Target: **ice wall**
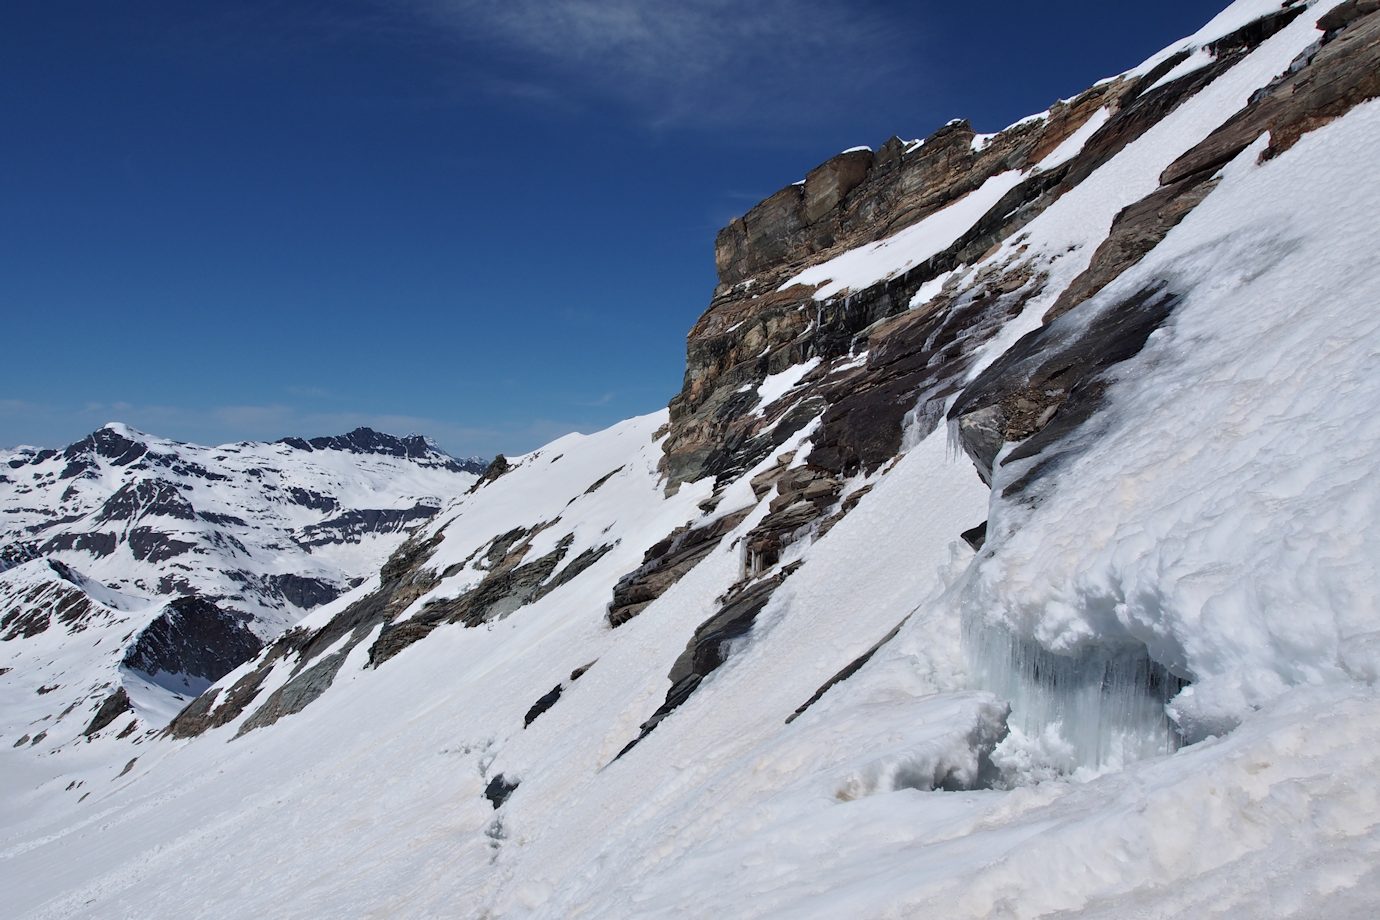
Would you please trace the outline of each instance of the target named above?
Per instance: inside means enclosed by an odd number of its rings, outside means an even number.
[[[1166,705],[1187,683],[1150,658],[1145,647],[1129,640],[1085,645],[1073,654],[1057,654],[981,615],[969,615],[964,621],[963,642],[971,680],[976,688],[987,690],[1010,702],[1010,737],[1004,748],[1008,774],[1041,770],[1048,772],[1099,771],[1175,751],[1181,743],[1179,732],[1166,713]],[[1019,781],[1019,777],[1008,775],[1007,781]]]

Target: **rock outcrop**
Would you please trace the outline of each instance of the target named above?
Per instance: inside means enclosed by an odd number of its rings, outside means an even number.
[[[82,734],[89,738],[107,727],[121,715],[132,710],[128,695],[123,687],[119,687],[107,696]]]
[[[181,692],[199,692],[257,654],[264,644],[246,624],[243,617],[228,613],[209,600],[194,597],[176,599],[151,623],[145,627],[125,651],[121,664],[147,676],[151,681]]]
[[[951,285],[922,305],[911,303],[921,289],[981,260],[1094,171],[1304,12],[1293,5],[1238,30],[1212,45],[1209,65],[1162,83],[1190,55],[1180,51],[1140,76],[1112,79],[990,137],[979,138],[967,122],[953,121],[923,141],[888,140],[878,151],[848,151],[812,170],[804,182],[784,188],[721,231],[715,249],[720,282],[709,308],[690,331],[683,387],[671,403],[672,427],[667,441],[665,468],[671,485],[709,475],[725,478],[742,471],[822,413],[833,409],[832,433],[815,434],[815,442],[838,440],[840,426],[863,429],[879,445],[864,445],[834,465],[875,468],[880,454],[893,455],[900,440],[899,421],[927,388],[938,398],[951,395],[966,358],[1043,285],[1038,271],[1020,262],[992,267],[963,286]],[[949,247],[879,283],[816,300],[814,288],[787,285],[792,277],[847,251],[893,236],[969,195],[1000,174],[1019,173],[1022,179]],[[1169,201],[1146,201],[1053,315],[1087,297],[1139,258],[1211,190],[1204,179],[1176,187]],[[751,414],[751,391],[767,377],[810,359],[821,360],[785,411]],[[1299,111],[1330,110],[1370,92],[1364,53],[1350,52],[1355,63],[1300,105]],[[1071,158],[1053,163],[1049,157],[1100,112],[1104,120]],[[943,371],[931,365],[935,328],[914,328],[910,347],[896,340],[903,328],[926,324],[942,329],[952,345],[941,357]],[[1268,127],[1268,115],[1211,146],[1229,155]],[[873,393],[870,406],[839,407],[838,390],[852,391],[859,382]],[[868,382],[859,381],[851,359],[866,352]],[[919,353],[923,367],[897,363],[897,350]],[[899,314],[899,327],[882,325]],[[1181,177],[1165,174],[1169,186]]]

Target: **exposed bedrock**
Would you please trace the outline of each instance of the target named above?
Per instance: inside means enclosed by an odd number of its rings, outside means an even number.
[[[1291,148],[1301,136],[1335,120],[1360,103],[1380,96],[1380,9],[1373,0],[1349,0],[1325,14],[1317,23],[1324,33],[1319,43],[1295,61],[1289,72],[1256,94],[1249,104],[1166,170],[1161,180],[1168,185],[1194,174],[1219,168],[1268,131],[1270,140],[1261,158],[1269,159]]]
[[[184,597],[173,601],[146,627],[126,650],[122,664],[146,675],[154,682],[179,691],[188,689],[188,677],[192,685],[213,683],[258,653],[264,644],[248,626],[244,617],[223,610],[211,601],[197,597]]]
[[[863,149],[842,153],[810,171],[804,181],[781,189],[721,230],[715,243],[720,294],[748,279],[800,269],[835,254],[889,236],[978,187],[992,174],[1036,164],[1103,106],[1116,103],[1129,87],[1108,82],[1051,108],[1048,119],[1015,125],[985,145],[975,145],[973,127],[964,120],[951,122],[920,143],[891,138],[875,152]]]
[[[1086,270],[1061,295],[1045,317],[1046,325],[1026,336],[966,388],[948,414],[958,425],[960,443],[990,483],[995,459],[1004,444],[1024,441],[1003,461],[1012,463],[1040,456],[1042,460],[1004,489],[1009,495],[1022,491],[1053,462],[1054,445],[1093,414],[1105,389],[1104,370],[1138,353],[1151,332],[1166,320],[1183,295],[1160,281],[1109,304],[1092,305],[1096,315],[1079,319],[1080,327],[1059,321],[1142,260],[1180,222],[1213,191],[1219,169],[1268,132],[1269,142],[1260,156],[1265,160],[1290,148],[1302,134],[1326,124],[1362,102],[1380,96],[1380,2],[1352,0],[1331,10],[1318,22],[1324,37],[1282,76],[1254,95],[1247,106],[1163,171],[1160,189],[1122,211]],[[1228,47],[1237,47],[1248,38],[1255,41],[1302,11],[1299,7],[1242,30]]]
[[[443,624],[457,623],[472,627],[503,618],[529,603],[536,601],[572,580],[595,563],[613,548],[614,544],[605,544],[585,550],[567,562],[566,558],[573,540],[571,535],[562,538],[552,550],[530,561],[524,561],[531,548],[531,541],[545,526],[538,526],[529,531],[520,530],[502,535],[493,541],[487,556],[492,567],[479,584],[455,597],[429,601],[420,611],[400,623],[386,625],[370,650],[370,665],[378,666]]]
[[[440,536],[424,539],[420,536],[407,540],[380,570],[380,586],[346,608],[317,630],[292,629],[275,640],[259,658],[254,668],[237,680],[218,702],[215,698],[219,690],[212,689],[187,706],[169,725],[167,732],[176,737],[190,737],[232,721],[256,701],[262,686],[271,671],[286,659],[297,659],[288,680],[267,698],[241,728],[241,732],[273,722],[308,705],[329,686],[349,651],[381,624],[388,622],[437,582],[436,574],[424,566],[440,541]],[[342,647],[323,658],[323,653],[344,639]]]
[[[81,734],[89,738],[108,726],[124,713],[132,711],[132,706],[124,687],[119,687],[106,697],[87,726]]]
[[[720,667],[729,656],[731,643],[747,634],[761,611],[786,576],[782,574],[754,583],[732,594],[722,605],[717,613],[701,624],[695,631],[686,648],[673,664],[668,675],[671,685],[664,702],[640,728],[638,736],[629,742],[616,756],[621,757],[655,729],[657,725],[688,699],[707,676]]]
[[[1289,71],[1253,97],[1246,107],[1164,170],[1159,190],[1121,211],[1109,235],[1097,250],[1089,268],[1065,290],[1045,317],[1051,321],[1088,299],[1144,257],[1216,187],[1218,170],[1267,132],[1270,139],[1261,159],[1273,158],[1293,146],[1302,135],[1339,117],[1356,105],[1380,95],[1380,17],[1376,0],[1351,0],[1331,10],[1318,21],[1324,35],[1319,44],[1295,61]],[[1297,7],[1265,20],[1274,27],[1296,16],[1303,8]],[[1268,30],[1258,25],[1241,30],[1257,40]]]
[[[645,551],[643,565],[623,577],[615,586],[607,614],[609,625],[618,627],[635,617],[709,554],[748,514],[748,508],[697,528],[685,525]]]
[[[223,691],[219,688],[211,688],[183,709],[164,731],[174,738],[189,738],[229,723],[245,711],[259,695],[262,685],[275,665],[281,660],[298,653],[309,636],[306,630],[298,628],[289,631],[273,642],[255,666]]]
[[[926,303],[926,314],[884,328],[885,321],[907,313],[922,286],[964,266],[976,265],[1086,177],[1303,12],[1300,6],[1272,14],[1215,43],[1212,63],[1176,79],[1157,85],[1188,53],[1173,56],[1141,77],[1111,80],[987,139],[978,139],[967,122],[952,122],[921,143],[892,139],[876,152],[856,150],[839,155],[758,205],[721,231],[715,250],[720,281],[712,303],[689,333],[683,390],[671,401],[671,426],[663,460],[670,487],[708,475],[724,480],[749,468],[823,412],[825,424],[814,440],[831,458],[819,461],[841,472],[875,468],[900,449],[900,421],[928,388],[937,399],[965,368],[963,362],[1024,300],[1039,292],[1038,271],[1018,263],[987,270]],[[1022,170],[1023,178],[952,245],[917,265],[867,288],[816,301],[813,287],[782,285],[802,270],[859,246],[884,239],[954,203],[997,175]],[[1159,200],[1143,202],[1148,217],[1133,215],[1056,314],[1083,300],[1140,258],[1211,189],[1206,178],[1193,178]],[[812,358],[821,363],[780,405],[753,412],[761,380]],[[1102,108],[1108,116],[1072,159],[1043,170],[1033,168]],[[864,372],[829,380],[849,356],[881,346],[888,354],[868,354]],[[841,392],[855,396],[847,407],[838,404]],[[907,333],[911,341],[885,341]],[[944,370],[927,366],[933,356]]]
[[[1139,353],[1151,333],[1165,321],[1182,297],[1161,283],[1143,289],[1101,310],[1084,328],[1060,320],[1026,335],[965,388],[950,410],[949,418],[957,422],[959,441],[985,481],[992,483],[997,455],[1006,443],[1025,441],[1004,463],[1033,457],[1086,420],[1098,406],[1107,383],[1101,372]]]
[[[46,564],[56,578],[42,581],[15,595],[0,610],[0,641],[33,637],[47,630],[55,621],[69,632],[74,633],[86,629],[92,616],[97,614],[98,608],[86,593],[86,580],[64,563],[50,559]]]

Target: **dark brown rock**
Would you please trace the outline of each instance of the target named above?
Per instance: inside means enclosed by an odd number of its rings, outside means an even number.
[[[468,493],[474,493],[484,486],[509,472],[513,468],[504,455],[498,454],[493,459],[477,481],[469,488]]]
[[[1327,35],[1333,36],[1357,20],[1370,15],[1380,10],[1380,0],[1347,0],[1320,16],[1317,27]]]
[[[1099,404],[1105,385],[1103,371],[1139,353],[1149,336],[1178,306],[1182,296],[1157,283],[1101,310],[1078,326],[1060,319],[1025,336],[965,388],[949,410],[949,418],[957,422],[959,441],[986,482],[992,483],[997,454],[1005,443],[1026,442],[1004,460],[1008,463],[1032,457],[1086,420]]]
[[[622,749],[615,759],[624,755],[655,729],[657,725],[690,697],[706,677],[723,664],[726,658],[728,644],[733,640],[746,635],[776,589],[787,576],[783,573],[772,578],[753,583],[733,593],[715,614],[697,628],[684,651],[673,664],[668,676],[671,684],[664,702],[640,728],[639,734]]]
[[[710,553],[730,531],[745,519],[751,509],[742,509],[700,527],[682,526],[644,552],[643,565],[626,575],[615,585],[606,616],[611,626],[617,628],[639,614]]]
[[[103,701],[87,727],[83,730],[82,734],[89,738],[106,727],[122,714],[132,711],[132,706],[126,692],[123,687],[118,687]]]
[[[1217,182],[1206,170],[1184,177],[1119,212],[1107,239],[1097,249],[1088,268],[1065,289],[1044,317],[1045,322],[1050,322],[1093,296],[1131,267],[1138,263],[1216,187]]]

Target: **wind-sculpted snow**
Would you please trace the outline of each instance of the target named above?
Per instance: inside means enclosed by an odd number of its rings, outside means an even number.
[[[918,147],[843,154],[721,236],[721,291],[692,336],[685,387],[672,408],[495,463],[473,490],[452,497],[374,573],[219,680],[157,737],[119,746],[125,700],[91,695],[69,734],[114,713],[88,744],[0,749],[9,789],[0,804],[0,862],[9,912],[20,917],[468,916],[498,918],[746,917],[1373,917],[1380,908],[1380,618],[1377,613],[1380,426],[1380,268],[1373,216],[1380,211],[1380,101],[1370,101],[1380,9],[1372,0],[1285,4],[1240,0],[1203,30],[1072,103],[982,140],[952,124]],[[862,227],[855,256],[817,244],[929,163],[884,164],[925,147],[959,152],[967,170],[920,208],[908,186],[882,211],[892,231]],[[1013,168],[1029,173],[984,213],[978,189]],[[808,271],[849,291],[815,302],[813,288],[775,289]]]
[[[1380,548],[1372,522],[1380,511],[1375,489],[1380,433],[1373,408],[1380,403],[1380,319],[1373,217],[1380,198],[1365,157],[1338,157],[1334,151],[1372,149],[1380,140],[1380,106],[1369,102],[1334,130],[1306,138],[1280,162],[1256,166],[1260,145],[1240,154],[1221,184],[1143,264],[1067,319],[1079,321],[1140,285],[1162,279],[1181,292],[1184,301],[1138,356],[1118,367],[1099,416],[1061,444],[1059,468],[1042,476],[1030,503],[998,503],[988,532],[992,559],[977,569],[962,603],[975,615],[995,613],[1048,648],[1071,651],[1119,635],[1147,646],[1154,658],[1195,682],[1171,707],[1190,739],[1227,731],[1251,709],[1291,687],[1343,678],[1343,652],[1374,635]],[[995,482],[998,490],[1026,469],[1015,463]]]

